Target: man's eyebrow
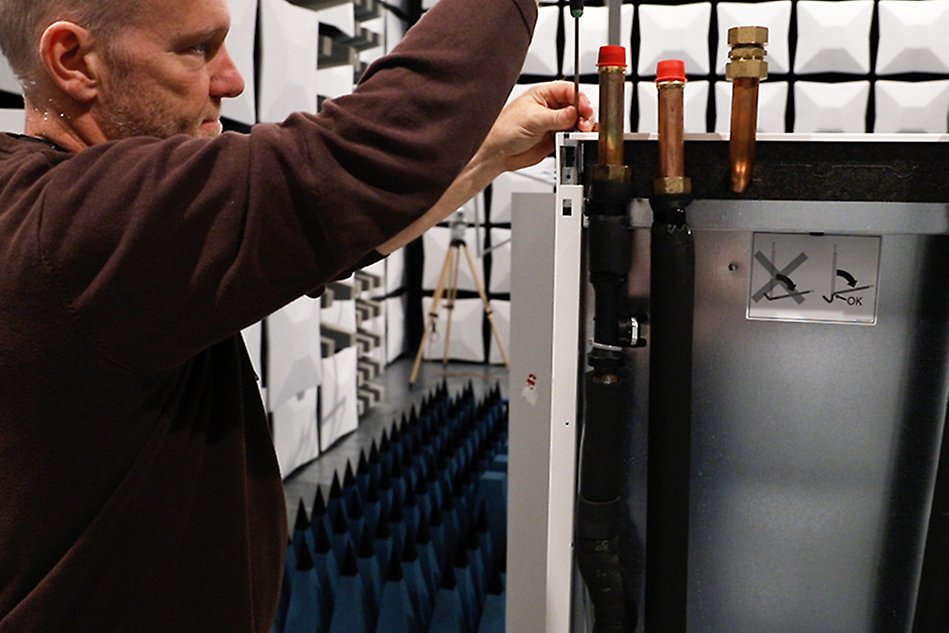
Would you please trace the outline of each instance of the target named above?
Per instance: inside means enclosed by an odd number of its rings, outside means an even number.
[[[229,31],[230,24],[217,24],[219,25],[193,31],[183,32],[176,36],[174,40],[176,44],[184,45],[211,40],[219,40],[223,41]]]

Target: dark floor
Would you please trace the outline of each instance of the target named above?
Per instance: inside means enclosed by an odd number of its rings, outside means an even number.
[[[322,486],[325,495],[332,483],[334,472],[342,479],[348,462],[356,469],[361,451],[368,449],[374,439],[378,444],[383,432],[413,406],[418,407],[427,394],[445,379],[452,396],[470,382],[479,397],[499,383],[505,397],[508,392],[508,373],[506,367],[465,363],[424,362],[415,386],[410,391],[408,382],[412,366],[412,359],[404,358],[390,365],[377,381],[385,387],[385,399],[361,418],[358,429],[335,444],[317,459],[293,472],[284,482],[289,528],[292,529],[301,497],[309,515],[318,485]]]

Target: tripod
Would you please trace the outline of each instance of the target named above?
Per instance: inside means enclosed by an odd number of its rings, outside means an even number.
[[[493,311],[475,267],[473,260],[464,238],[466,225],[461,214],[457,214],[450,224],[451,234],[451,241],[442,266],[434,293],[425,328],[417,352],[409,381],[410,388],[415,385],[421,365],[425,348],[431,333],[435,331],[443,298],[447,295],[446,308],[448,312],[443,351],[443,364],[447,364],[448,360],[453,310],[457,296],[461,252],[465,256],[493,334],[506,367],[510,366],[508,355],[494,319]]]

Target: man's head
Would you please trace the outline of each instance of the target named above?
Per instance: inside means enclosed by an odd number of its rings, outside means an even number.
[[[203,137],[220,133],[219,115],[222,98],[240,94],[245,84],[223,45],[229,26],[229,14],[224,0],[0,0],[0,45],[23,84],[28,107],[27,131],[62,143],[64,134],[72,140],[64,146],[80,148],[107,140],[144,135],[165,137],[180,133]]]

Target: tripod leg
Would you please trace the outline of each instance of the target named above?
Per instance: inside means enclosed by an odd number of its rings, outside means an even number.
[[[425,347],[428,341],[429,336],[436,323],[452,259],[450,249],[447,253],[440,272],[438,282],[432,300],[428,317],[417,352],[409,380],[410,387],[414,385],[417,379],[420,368]]]
[[[510,362],[502,339],[496,325],[493,314],[493,310],[488,299],[482,283],[476,271],[474,262],[466,245],[462,243],[462,247],[470,268],[478,292],[483,305],[484,311],[488,319],[493,334],[506,367],[510,367]]]
[[[449,250],[452,260],[449,286],[447,290],[448,296],[446,307],[448,312],[443,351],[443,365],[447,365],[449,356],[449,352],[452,322],[457,295],[460,266],[459,245],[452,245]]]

